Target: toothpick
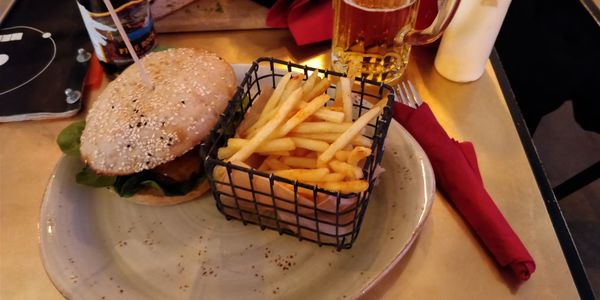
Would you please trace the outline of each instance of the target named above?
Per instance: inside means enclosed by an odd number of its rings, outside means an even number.
[[[107,8],[112,19],[116,26],[121,37],[125,43],[128,50],[134,61],[134,63],[137,67],[143,82],[148,88],[153,88],[153,85],[148,76],[148,74],[144,67],[142,63],[139,62],[139,58],[132,45],[113,7],[109,0],[103,0]]]

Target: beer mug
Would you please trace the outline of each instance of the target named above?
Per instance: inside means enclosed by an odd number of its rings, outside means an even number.
[[[364,76],[368,79],[390,83],[394,83],[401,77],[405,70],[408,62],[411,45],[421,45],[433,42],[441,35],[456,11],[460,0],[438,0],[438,15],[430,26],[422,30],[414,29],[420,0],[333,0],[334,12],[334,26],[332,44],[332,57],[334,70],[347,73],[355,76]]]

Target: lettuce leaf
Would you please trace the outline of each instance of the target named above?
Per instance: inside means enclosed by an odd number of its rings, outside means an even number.
[[[103,187],[112,186],[115,182],[117,178],[116,176],[104,176],[96,174],[94,171],[86,167],[83,170],[76,174],[76,182],[79,184],[95,187]]]
[[[167,50],[171,48],[174,48],[170,46],[159,45],[155,47],[152,51],[153,52],[159,52]]]
[[[85,120],[80,120],[82,121],[75,122],[64,128],[59,134],[56,141],[59,147],[64,154],[68,156],[80,156],[80,150],[79,152],[80,145],[80,141],[81,135],[85,127]]]
[[[152,172],[146,171],[124,176],[107,176],[99,175],[89,168],[84,167],[83,170],[76,174],[76,183],[93,187],[108,187],[112,186],[117,193],[122,197],[130,197],[145,187],[149,187],[153,188],[167,196],[173,196],[184,195],[191,191],[196,185],[204,179],[203,175],[196,176],[184,182],[169,184],[162,183],[153,176]],[[85,120],[81,120],[73,123],[63,129],[59,134],[57,138],[57,142],[62,152],[68,156],[80,157],[80,141],[81,135],[85,126]]]
[[[169,184],[166,184],[156,180],[151,172],[147,171],[143,171],[141,172],[124,176],[118,176],[113,186],[116,192],[122,197],[130,197],[145,187],[150,187],[156,189],[166,196],[175,196],[184,195],[191,191],[205,177],[200,175],[189,179],[187,181]]]

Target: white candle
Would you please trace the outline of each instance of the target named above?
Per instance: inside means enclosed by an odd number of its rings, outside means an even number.
[[[145,85],[150,88],[153,88],[153,84],[152,84],[144,67],[142,63],[139,62],[139,58],[132,45],[112,5],[109,0],[103,0],[110,14],[113,21],[114,22],[121,37],[125,43],[128,50],[134,61],[134,63],[137,67],[141,78]]]
[[[480,78],[483,72],[509,6],[511,0],[462,0],[453,19],[444,33],[435,59],[435,68],[441,75],[450,80],[458,82],[470,82]]]

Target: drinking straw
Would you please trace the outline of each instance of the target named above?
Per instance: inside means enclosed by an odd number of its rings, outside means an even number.
[[[121,37],[125,43],[128,50],[131,55],[138,70],[142,79],[143,83],[149,88],[153,88],[153,84],[152,84],[144,67],[142,63],[139,62],[139,58],[132,45],[113,7],[109,0],[103,0],[108,10],[110,15],[116,26]]]

